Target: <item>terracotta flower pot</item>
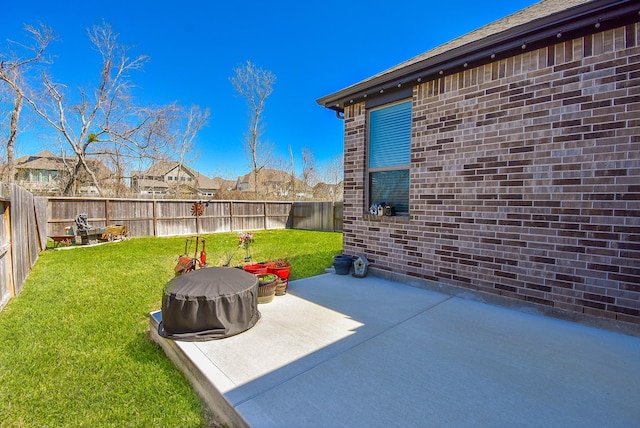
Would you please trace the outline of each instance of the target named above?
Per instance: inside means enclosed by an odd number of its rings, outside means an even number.
[[[243,269],[247,272],[251,273],[255,275],[263,275],[269,273],[268,270],[267,265],[266,265],[262,263],[258,263],[256,264],[251,264],[243,266]]]
[[[268,269],[268,273],[272,273],[276,275],[281,279],[288,280],[290,275],[291,270],[291,266],[287,263],[281,262],[268,262],[267,265]]]
[[[268,269],[268,273],[272,273],[276,275],[281,279],[288,280],[291,271],[291,267],[287,267],[269,267]]]

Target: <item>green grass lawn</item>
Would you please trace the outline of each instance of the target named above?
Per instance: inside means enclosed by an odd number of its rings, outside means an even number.
[[[98,426],[183,427],[206,426],[212,418],[206,415],[198,398],[186,380],[158,346],[148,339],[149,312],[160,309],[163,288],[172,277],[177,258],[185,249],[185,237],[139,238],[97,246],[42,252],[19,297],[12,300],[0,314],[0,426],[14,427],[53,426]],[[261,261],[287,257],[292,265],[291,280],[322,274],[342,248],[342,235],[337,233],[290,230],[254,231],[255,241],[252,247],[253,261]],[[237,233],[206,235],[208,265],[222,265],[227,254],[237,246]],[[243,252],[237,251],[230,265],[242,264]]]

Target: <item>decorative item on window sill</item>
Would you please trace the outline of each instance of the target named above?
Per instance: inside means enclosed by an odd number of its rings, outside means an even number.
[[[396,216],[395,207],[393,204],[388,204],[385,202],[378,202],[380,203],[375,203],[371,206],[369,210],[370,214],[380,216]]]

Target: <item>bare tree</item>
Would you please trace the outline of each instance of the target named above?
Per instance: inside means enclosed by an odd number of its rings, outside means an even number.
[[[179,108],[173,122],[172,130],[167,137],[173,152],[178,154],[177,161],[178,172],[176,176],[177,178],[175,192],[177,196],[180,193],[181,177],[183,175],[184,165],[195,159],[187,159],[187,155],[193,152],[195,145],[195,139],[198,133],[207,123],[211,112],[207,109],[203,110],[198,106],[193,105],[187,112]],[[194,187],[199,186],[196,181]]]
[[[303,163],[302,168],[302,180],[305,187],[304,191],[306,192],[317,183],[316,176],[316,172],[315,159],[312,151],[306,147],[302,147],[302,159]]]
[[[343,155],[341,154],[332,158],[321,170],[322,181],[328,185],[327,196],[333,203],[343,199],[344,173],[344,162]]]
[[[176,130],[175,134],[175,140],[179,156],[178,160],[180,171],[186,160],[185,156],[193,151],[195,138],[197,134],[207,123],[210,113],[209,109],[201,110],[199,106],[192,106],[189,111],[185,113],[185,123],[184,128]]]
[[[291,145],[288,146],[290,158],[290,180],[291,198],[292,200],[296,198],[296,180],[295,165],[293,153]]]
[[[102,196],[102,177],[98,177],[94,165],[87,160],[93,156],[137,157],[142,153],[157,153],[167,144],[166,135],[175,106],[156,108],[146,108],[135,106],[129,93],[132,85],[128,79],[131,72],[141,70],[148,57],[141,55],[133,58],[129,57],[128,48],[118,42],[118,36],[107,23],[89,28],[88,35],[90,40],[102,57],[99,82],[93,90],[80,89],[78,98],[74,101],[64,85],[53,82],[51,78],[44,74],[45,97],[48,102],[40,102],[29,97],[26,98],[40,116],[57,131],[62,141],[70,146],[75,156],[75,161],[63,190],[63,194],[74,194],[80,176],[84,174]]]
[[[238,95],[244,98],[247,103],[249,110],[249,128],[245,140],[245,149],[247,153],[254,176],[255,194],[257,198],[259,194],[258,188],[259,182],[258,176],[261,169],[265,167],[265,162],[262,158],[263,154],[263,142],[261,139],[263,132],[263,116],[266,99],[272,92],[276,77],[271,71],[263,69],[254,65],[251,61],[247,61],[245,65],[239,66],[234,69],[235,75],[230,79],[232,84]]]
[[[0,178],[8,182],[13,182],[15,175],[15,145],[19,130],[19,124],[26,93],[28,89],[28,84],[25,80],[25,73],[30,66],[36,63],[44,63],[48,62],[44,55],[48,46],[55,38],[52,29],[42,24],[37,27],[25,25],[25,30],[29,35],[30,40],[28,44],[14,43],[26,53],[25,57],[15,53],[10,55],[0,53],[0,82],[4,82],[9,88],[12,95],[12,109],[10,114],[9,133],[6,143],[6,152],[7,162],[5,170]]]

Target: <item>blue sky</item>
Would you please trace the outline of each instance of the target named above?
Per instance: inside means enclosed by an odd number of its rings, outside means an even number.
[[[116,0],[105,2],[82,1],[0,0],[0,42],[24,39],[23,25],[41,22],[53,28],[60,39],[48,49],[55,61],[50,71],[57,81],[74,88],[85,85],[96,77],[101,62],[86,36],[87,28],[105,21],[120,34],[119,41],[132,47],[132,54],[147,54],[150,58],[143,71],[131,77],[137,86],[136,99],[141,104],[163,104],[175,101],[184,106],[197,105],[211,110],[210,122],[197,137],[197,158],[190,166],[209,177],[220,176],[233,179],[250,171],[242,145],[248,121],[245,101],[236,96],[229,80],[235,67],[249,60],[276,75],[277,80],[266,106],[263,138],[274,147],[276,157],[289,160],[288,147],[292,148],[300,172],[302,147],[307,147],[313,152],[318,166],[342,153],[343,125],[333,112],[320,107],[314,100],[344,88],[470,31],[533,4],[535,0],[386,1],[354,0],[343,2],[309,1],[305,2],[250,0],[239,2],[218,1]],[[55,148],[54,138],[42,132],[23,133],[17,144],[17,155],[33,154],[45,148]]]

